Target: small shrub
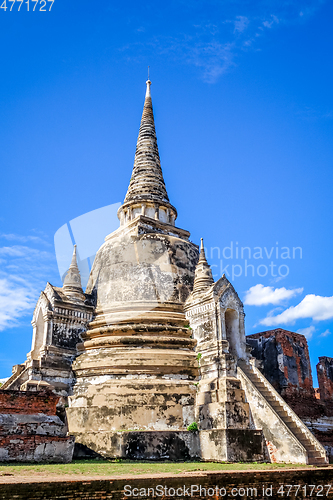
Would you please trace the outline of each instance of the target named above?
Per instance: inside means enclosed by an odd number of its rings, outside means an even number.
[[[194,422],[190,424],[187,428],[188,431],[193,432],[193,433],[198,431],[198,424],[195,422]]]

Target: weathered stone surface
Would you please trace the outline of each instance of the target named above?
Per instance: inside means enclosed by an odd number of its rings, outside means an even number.
[[[333,401],[333,358],[324,356],[319,358],[319,362],[316,367],[317,371],[320,395],[320,399],[324,401]]]
[[[106,457],[112,457],[143,460],[159,460],[163,459],[174,460],[187,460],[199,458],[200,454],[199,439],[199,434],[186,431],[167,431],[156,431],[106,432],[100,433],[96,436],[93,432],[75,433],[76,442],[81,444],[77,455],[89,457],[90,450],[95,451],[99,456]]]
[[[306,339],[303,335],[288,331],[279,328],[274,330],[257,333],[246,337],[246,341],[252,348],[252,355],[262,363],[262,371],[266,378],[283,397],[292,399],[299,396],[304,397],[314,398],[314,394],[310,361],[308,347]]]
[[[263,460],[263,439],[261,430],[241,429],[229,429],[200,430],[200,456],[203,460],[235,462],[243,461],[250,462]]]
[[[47,391],[39,393],[33,393],[18,391],[6,391],[0,390],[0,461],[18,461],[27,462],[31,461],[71,462],[74,448],[74,437],[67,435],[67,425],[56,415],[59,398],[54,393]]]

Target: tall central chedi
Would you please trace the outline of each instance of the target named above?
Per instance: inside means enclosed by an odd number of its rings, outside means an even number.
[[[119,210],[120,228],[106,237],[95,258],[86,292],[96,299],[95,317],[82,337],[84,342],[78,345],[79,355],[73,364],[76,382],[68,411],[70,433],[77,435],[75,440],[105,455],[118,446],[132,446],[137,436],[132,432],[128,434],[123,431],[165,431],[140,434],[140,439],[159,441],[162,448],[170,438],[179,440],[174,431],[183,432],[195,419],[194,410],[198,369],[195,350],[195,344],[186,320],[183,306],[192,290],[196,265],[198,260],[198,246],[189,241],[190,232],[175,227],[176,209],[170,204],[162,173],[156,137],[150,87],[152,83],[148,80],[132,175],[124,203]]]
[[[86,292],[82,290],[75,248],[72,261],[62,288],[54,287],[48,283],[37,303],[32,322],[34,328],[32,348],[25,363],[14,367],[13,376],[4,384],[5,389],[34,389],[46,386],[69,400],[67,411],[69,433],[75,436],[76,452],[87,455],[95,452],[102,456],[142,459],[187,459],[194,458],[223,461],[260,461],[325,464],[327,452],[261,373],[246,343],[243,304],[225,275],[215,282],[201,241],[200,256],[198,247],[189,241],[190,233],[175,226],[177,211],[169,201],[161,169],[156,137],[150,89],[152,82],[148,81],[132,175],[125,200],[118,212],[121,227],[106,237],[95,258]]]

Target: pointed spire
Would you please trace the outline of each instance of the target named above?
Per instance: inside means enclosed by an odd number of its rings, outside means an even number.
[[[77,262],[77,256],[76,245],[74,246],[73,254],[71,263],[64,280],[62,288],[67,295],[72,295],[78,298],[82,298],[83,293],[81,281],[80,273]]]
[[[201,242],[199,260],[197,266],[196,266],[194,282],[193,291],[195,293],[203,291],[214,283],[214,281],[210,267],[206,259],[203,241],[203,238],[201,238]]]
[[[156,136],[152,103],[150,90],[151,82],[148,77],[143,113],[137,142],[134,165],[131,179],[125,199],[125,203],[130,201],[145,200],[164,202],[168,202],[169,200],[166,189],[161,168]]]
[[[201,238],[200,253],[199,258],[199,262],[203,262],[207,263],[208,266],[208,264],[206,258],[205,253],[203,241],[203,238]]]

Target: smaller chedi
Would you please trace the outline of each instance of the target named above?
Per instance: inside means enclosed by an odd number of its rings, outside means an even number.
[[[244,315],[243,305],[232,285],[224,275],[215,283],[201,242],[201,248],[190,241],[190,233],[176,226],[177,211],[169,200],[161,168],[156,136],[149,79],[148,80],[132,175],[124,202],[118,212],[120,227],[106,237],[95,258],[86,290],[82,290],[75,249],[72,263],[61,289],[48,284],[38,301],[33,318],[33,344],[26,363],[16,366],[4,388],[27,390],[47,386],[68,400],[67,417],[69,433],[75,437],[76,447],[83,454],[94,453],[104,457],[119,457],[139,459],[186,459],[197,458],[220,461],[263,461],[319,464],[326,463],[326,451],[258,369],[245,340]]]

